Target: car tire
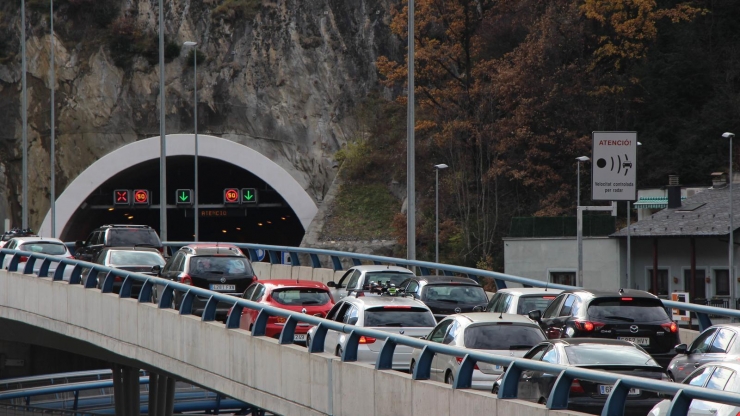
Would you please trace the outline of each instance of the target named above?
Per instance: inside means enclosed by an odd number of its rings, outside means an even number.
[[[343,350],[341,346],[337,346],[335,353],[336,356],[341,358],[343,354]]]
[[[452,385],[454,384],[454,376],[449,370],[445,376],[445,384]]]
[[[409,373],[410,375],[411,373],[412,377],[415,369],[416,362],[412,360],[410,364]]]
[[[542,397],[538,400],[538,404],[546,405],[547,401],[547,399],[543,397]]]
[[[492,388],[492,389],[491,393],[497,395],[498,395],[499,390],[499,386],[496,384],[494,384]]]

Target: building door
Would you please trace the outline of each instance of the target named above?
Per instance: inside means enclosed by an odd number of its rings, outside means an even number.
[[[705,282],[706,274],[706,269],[695,269],[695,283],[694,285],[695,293],[692,294],[690,301],[693,302],[696,298],[702,299],[706,299],[706,286]],[[684,291],[690,293],[690,289],[691,269],[685,269],[683,278],[684,286]]]

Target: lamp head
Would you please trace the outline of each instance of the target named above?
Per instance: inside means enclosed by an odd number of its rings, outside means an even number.
[[[638,141],[637,143],[636,141],[637,146],[641,146],[642,144],[642,143]]]
[[[183,44],[183,45],[189,47],[198,45],[197,44],[197,42],[189,41],[185,41]]]
[[[730,132],[726,132],[722,134],[723,139],[724,138],[734,138],[735,134]]]
[[[439,170],[448,168],[448,165],[444,164],[436,164],[438,165],[434,165],[435,169],[437,169]]]
[[[581,162],[585,162],[590,160],[590,158],[586,156],[580,156],[575,159]]]

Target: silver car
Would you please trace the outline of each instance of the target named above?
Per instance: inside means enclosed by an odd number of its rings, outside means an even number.
[[[685,343],[677,345],[675,349],[678,354],[672,359],[667,368],[667,372],[672,379],[679,382],[683,380],[698,367],[709,362],[730,361],[740,360],[740,342],[737,341],[740,334],[740,324],[735,323],[715,325],[705,330],[688,347]]]
[[[542,313],[562,290],[558,289],[532,288],[506,288],[504,289],[499,289],[491,299],[486,307],[486,311],[498,313],[509,313],[513,314],[526,315],[533,310],[540,310]]]
[[[342,276],[338,282],[329,281],[327,285],[330,289],[334,300],[337,301],[347,296],[349,292],[360,290],[371,290],[373,284],[388,288],[392,283],[396,287],[410,276],[414,276],[413,272],[403,267],[384,265],[359,265],[351,268]]]
[[[735,393],[740,393],[740,363],[725,361],[705,364],[698,367],[684,379],[683,384]],[[740,413],[740,407],[736,406],[695,399],[692,400],[687,413],[688,416],[734,416]],[[650,416],[663,416],[667,415],[671,404],[671,400],[664,400],[654,406],[652,410],[647,414]]]
[[[534,346],[545,340],[546,336],[538,324],[525,316],[514,314],[495,314],[484,312],[476,312],[451,315],[442,320],[425,338],[430,341],[464,348],[468,348],[509,357],[521,357]],[[463,358],[449,355],[435,354],[432,362],[430,376],[432,380],[453,384]],[[491,391],[494,383],[504,371],[504,366],[478,362],[473,372],[472,389]],[[421,349],[414,349],[409,369],[411,373],[421,354]]]
[[[60,239],[54,238],[33,236],[27,237],[15,237],[10,239],[3,248],[9,249],[43,254],[65,258],[72,259],[73,257],[66,245]],[[66,266],[64,271],[63,280],[68,281],[71,275],[73,266]],[[34,273],[38,274],[43,261],[37,258],[32,269]],[[48,272],[48,276],[52,277],[59,263],[57,262],[52,262],[49,267]],[[25,267],[27,258],[22,256],[16,270],[22,272]],[[13,256],[9,255],[5,255],[2,266],[3,269],[7,269]]]
[[[327,315],[327,319],[359,327],[365,327],[386,332],[420,338],[429,333],[436,323],[435,319],[430,309],[422,302],[409,297],[367,295],[358,297],[348,296],[337,302]],[[367,337],[360,337],[356,361],[374,364],[386,340]],[[347,334],[328,329],[324,344],[324,352],[331,353],[341,357],[349,337]],[[392,369],[408,371],[411,358],[412,347],[398,345],[395,349],[393,358]],[[315,336],[316,326],[308,330],[307,339],[307,345],[311,345]]]

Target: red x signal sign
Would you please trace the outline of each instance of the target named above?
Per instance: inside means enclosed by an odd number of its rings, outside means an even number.
[[[130,190],[126,189],[117,189],[115,190],[114,191],[114,205],[129,205],[130,203]]]

